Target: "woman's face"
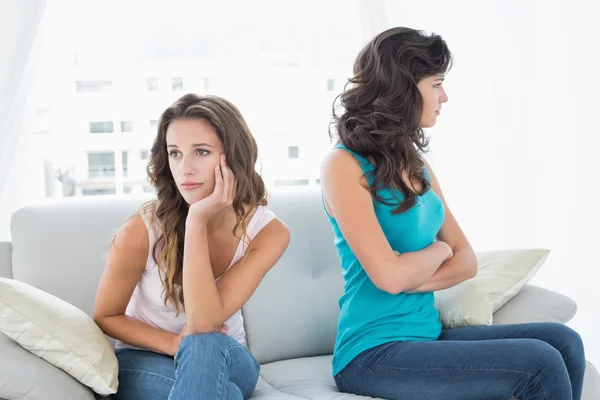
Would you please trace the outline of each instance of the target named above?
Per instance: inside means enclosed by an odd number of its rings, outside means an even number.
[[[448,101],[448,96],[447,96],[442,83],[444,79],[444,75],[435,75],[433,76],[423,78],[417,85],[423,100],[423,111],[421,116],[420,127],[425,128],[433,127],[437,120],[437,118],[440,114],[442,103]]]
[[[213,192],[215,184],[215,167],[220,161],[220,157],[224,152],[224,147],[213,127],[203,119],[180,119],[170,123],[166,133],[166,139],[170,170],[181,195],[188,204],[192,204],[207,197]]]

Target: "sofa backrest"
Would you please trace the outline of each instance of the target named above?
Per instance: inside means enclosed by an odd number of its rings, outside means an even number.
[[[87,198],[71,198],[28,207],[19,210],[13,215],[11,223],[12,245],[12,273],[14,279],[25,282],[56,296],[78,307],[88,314],[92,314],[97,285],[104,268],[105,256],[113,236],[123,223],[146,200],[139,198]]]
[[[288,225],[291,233],[290,245],[278,263],[267,275],[255,293],[243,309],[249,348],[260,363],[292,358],[328,354],[332,353],[336,335],[339,310],[338,300],[343,291],[343,280],[333,240],[333,234],[323,207],[319,187],[274,194],[270,206],[271,210]]]
[[[0,277],[5,278],[12,278],[12,260],[11,262],[12,254],[12,246],[10,242],[0,242]]]
[[[332,353],[339,312],[337,301],[342,292],[343,285],[338,257],[333,244],[333,235],[322,206],[319,188],[278,189],[271,193],[269,208],[290,227],[291,239],[289,247],[276,266],[270,271],[243,310],[249,347],[260,363],[290,358]],[[91,315],[98,282],[104,267],[105,255],[113,235],[123,223],[148,197],[101,197],[97,198],[76,198],[23,208],[15,213],[12,220],[12,273],[14,278],[39,288],[65,300]]]

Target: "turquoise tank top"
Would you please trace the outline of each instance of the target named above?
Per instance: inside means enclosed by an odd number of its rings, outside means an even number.
[[[344,291],[339,300],[340,314],[333,359],[333,374],[337,375],[361,352],[385,343],[395,341],[420,341],[437,340],[442,330],[438,312],[434,305],[434,296],[433,292],[412,294],[404,293],[393,295],[377,288],[370,279],[351,249],[343,235],[335,219],[327,215],[335,236],[335,243],[340,259],[344,281]],[[384,233],[392,248],[400,253],[422,250],[433,243],[444,221],[445,213],[442,201],[432,189],[418,197],[417,204],[404,213],[392,214],[397,205],[389,206],[374,199],[375,214]],[[370,172],[376,170],[370,161],[342,145],[334,146],[347,151],[357,159],[370,185],[374,177]],[[398,189],[385,189],[378,192],[381,197],[392,204],[393,197],[392,190],[398,199],[403,200],[403,195]],[[430,179],[428,172],[425,168],[426,178]]]

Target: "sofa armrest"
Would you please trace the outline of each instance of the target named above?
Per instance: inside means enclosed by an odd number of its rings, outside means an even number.
[[[539,287],[531,285],[525,285],[518,295],[517,295],[493,314],[493,325],[535,322],[549,322],[566,323],[574,316],[577,310],[577,306],[575,302],[567,296]]]
[[[33,399],[56,400],[74,399],[83,400],[95,400],[93,392],[62,370],[54,366],[24,349],[4,334],[0,333],[0,381],[0,399]]]
[[[12,246],[10,242],[0,242],[0,278],[13,278],[12,271]]]

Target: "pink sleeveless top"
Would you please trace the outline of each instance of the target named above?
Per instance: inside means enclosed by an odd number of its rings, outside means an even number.
[[[163,299],[163,287],[159,276],[158,267],[152,256],[152,249],[158,237],[159,229],[146,214],[142,213],[141,215],[149,234],[149,251],[146,266],[138,283],[135,288],[126,310],[125,315],[141,321],[153,327],[179,334],[183,330],[186,320],[184,311],[177,316],[175,308],[170,301],[165,305]],[[274,214],[264,206],[259,206],[247,226],[247,236],[250,241],[270,222],[275,218]],[[228,334],[245,346],[245,333],[241,309],[224,323],[230,328]],[[248,246],[247,242],[241,239],[228,269],[244,256]],[[114,348],[137,348],[125,342],[117,341]]]

